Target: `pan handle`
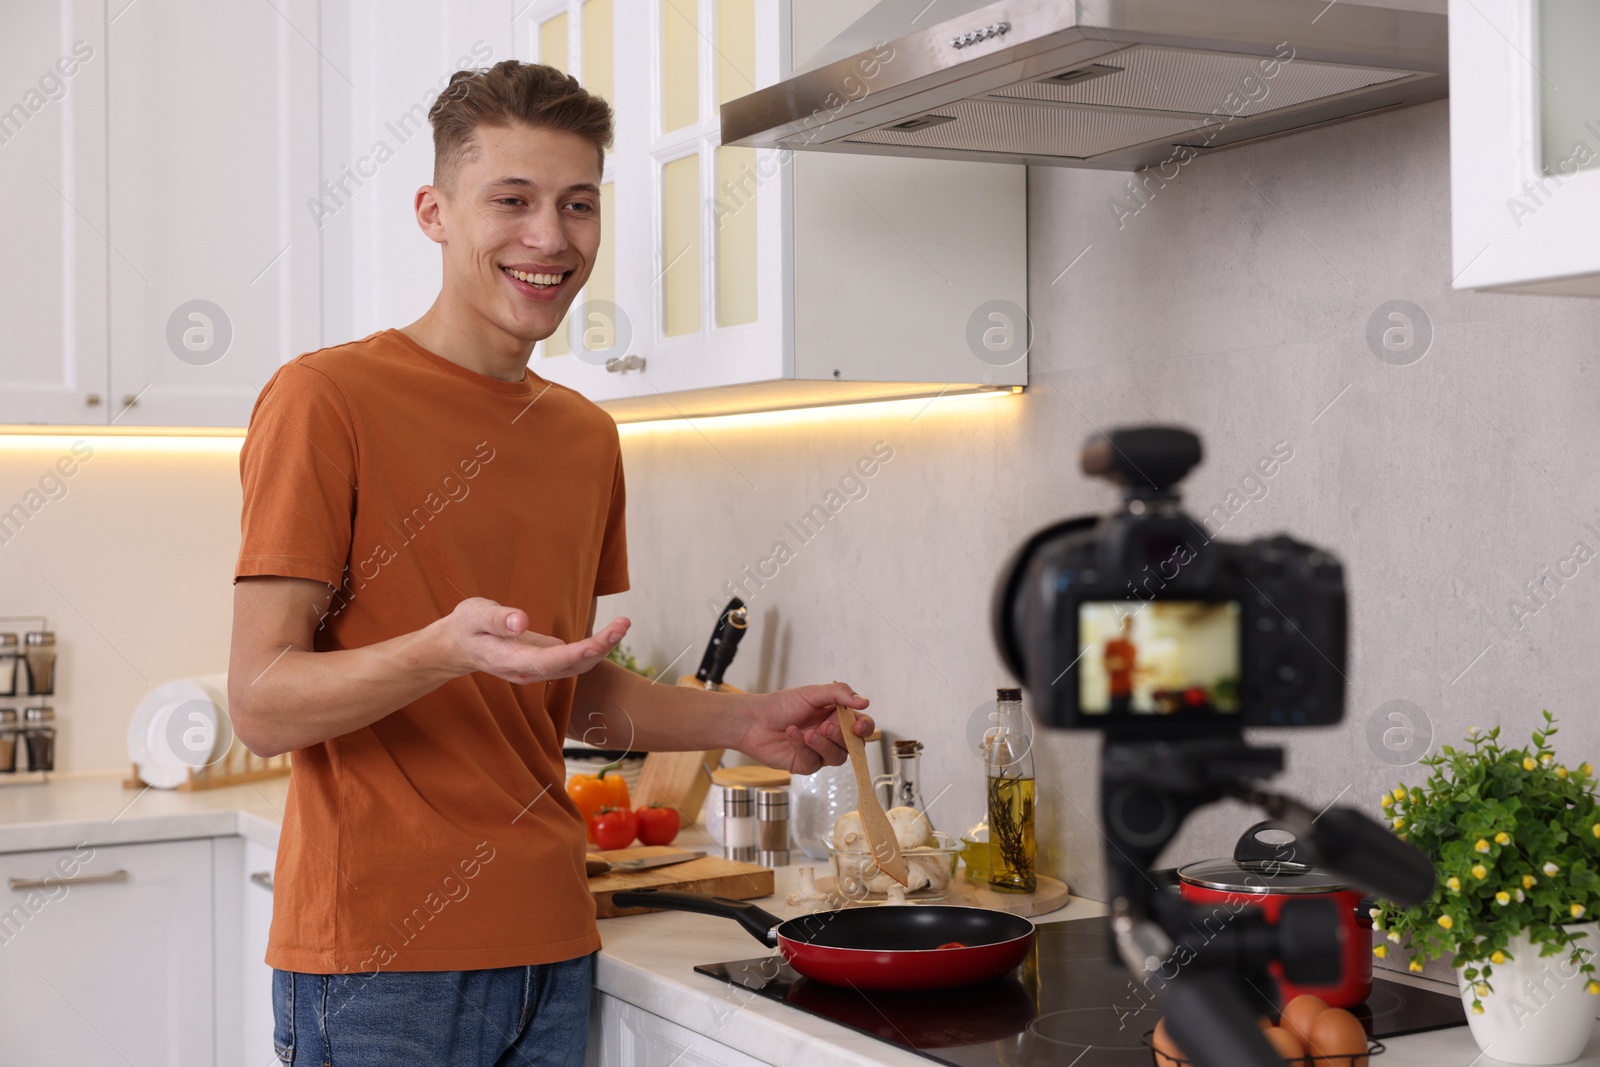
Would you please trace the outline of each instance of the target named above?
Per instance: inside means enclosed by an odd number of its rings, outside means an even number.
[[[777,947],[776,929],[784,921],[750,902],[709,895],[678,891],[644,888],[632,890],[618,890],[611,895],[612,904],[622,908],[647,908],[697,913],[732,919],[758,940],[769,947]]]

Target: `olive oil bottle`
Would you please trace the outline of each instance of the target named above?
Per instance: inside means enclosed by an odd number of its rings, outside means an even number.
[[[1037,888],[1035,822],[1035,773],[1031,750],[1032,731],[1022,707],[1020,689],[1006,688],[998,690],[994,724],[984,737],[990,855],[990,886],[1016,892],[1033,892]]]

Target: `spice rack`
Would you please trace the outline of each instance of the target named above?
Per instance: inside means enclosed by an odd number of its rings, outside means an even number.
[[[57,745],[53,707],[48,703],[54,696],[57,667],[53,633],[44,615],[0,616],[0,633],[12,636],[16,643],[0,645],[0,786],[46,784],[53,772]],[[22,643],[32,634],[49,635],[49,646]],[[29,770],[21,768],[32,763],[34,756],[42,756],[49,769]],[[47,681],[44,692],[32,692],[36,673],[42,673]],[[35,648],[34,669],[29,669],[28,648]],[[30,731],[38,739],[29,741]]]

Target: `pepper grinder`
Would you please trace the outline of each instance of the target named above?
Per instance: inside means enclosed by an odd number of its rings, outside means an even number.
[[[787,866],[790,862],[789,839],[789,793],[787,788],[761,788],[756,791],[756,808],[759,845],[759,864],[766,867],[776,867]]]
[[[56,662],[56,644],[55,633],[48,631],[34,631],[25,634],[25,658],[28,668],[29,682],[28,695],[52,695],[54,691],[54,678]]]
[[[25,709],[23,737],[28,757],[28,770],[36,772],[54,770],[55,739],[54,712],[50,706],[34,706]]]

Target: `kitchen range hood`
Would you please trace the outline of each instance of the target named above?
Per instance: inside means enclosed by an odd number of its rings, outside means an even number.
[[[723,143],[749,146],[1128,170],[1185,160],[1205,152],[1447,96],[1447,21],[1441,10],[1402,10],[1346,0],[883,0],[813,57],[806,69],[776,84],[721,106]],[[1425,0],[1393,0],[1411,7],[1429,7]]]

